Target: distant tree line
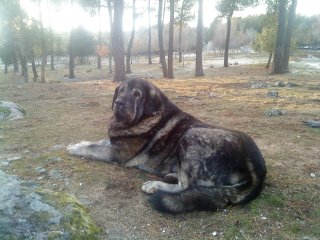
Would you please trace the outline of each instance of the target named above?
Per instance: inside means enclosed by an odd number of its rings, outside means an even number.
[[[55,61],[62,57],[69,57],[69,78],[75,77],[74,65],[87,63],[88,56],[97,55],[97,68],[101,69],[101,57],[109,57],[109,72],[114,71],[114,81],[121,81],[125,79],[127,73],[131,73],[132,56],[143,55],[148,56],[148,64],[152,64],[152,56],[159,56],[162,71],[165,78],[174,78],[174,52],[181,63],[183,58],[183,52],[196,52],[195,69],[195,76],[203,76],[202,58],[203,46],[209,46],[213,51],[217,51],[224,56],[224,68],[229,66],[228,57],[230,48],[235,49],[241,48],[245,51],[251,47],[258,51],[269,52],[268,68],[273,62],[272,73],[287,73],[290,50],[296,47],[305,48],[320,47],[320,15],[309,17],[295,15],[297,0],[264,0],[268,7],[266,15],[252,16],[241,18],[233,17],[234,11],[240,11],[250,6],[258,5],[258,0],[219,0],[216,5],[219,15],[214,18],[209,28],[203,28],[203,0],[145,0],[146,6],[144,10],[149,17],[149,27],[136,29],[135,22],[139,14],[136,8],[136,0],[73,0],[55,1],[33,0],[38,4],[39,18],[32,18],[23,11],[18,0],[1,0],[0,11],[0,58],[5,67],[5,73],[8,73],[8,66],[12,65],[15,75],[20,70],[26,82],[28,81],[28,64],[30,62],[34,80],[38,79],[37,65],[40,65],[40,81],[45,82],[45,69],[49,58],[51,71],[55,69]],[[111,32],[102,31],[101,26],[98,33],[94,34],[80,26],[76,26],[67,34],[56,34],[51,27],[43,27],[41,10],[44,4],[55,4],[61,7],[65,4],[80,4],[84,9],[100,18],[102,8],[108,9],[109,20]],[[124,7],[130,8],[132,12],[132,32],[122,32]],[[155,26],[150,25],[150,16],[156,14],[158,20]],[[195,30],[187,24],[197,16],[197,25]],[[169,16],[169,23],[165,23],[165,16]]]

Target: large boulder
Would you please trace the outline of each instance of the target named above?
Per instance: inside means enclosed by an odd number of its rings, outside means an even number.
[[[97,235],[99,230],[93,222],[86,210],[77,200],[75,197],[66,194],[40,188],[35,183],[28,181],[21,181],[18,177],[9,175],[0,170],[0,239],[35,239],[39,240],[50,239],[97,239]]]
[[[12,102],[6,101],[0,101],[0,122],[8,120],[14,120],[22,118],[26,115],[26,112],[23,107],[16,104]]]

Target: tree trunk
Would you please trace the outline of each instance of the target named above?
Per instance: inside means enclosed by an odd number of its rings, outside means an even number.
[[[163,39],[163,25],[162,16],[163,0],[159,0],[158,17],[158,38],[159,46],[160,62],[162,67],[163,77],[166,78],[167,78],[167,67],[166,63],[164,46]]]
[[[44,32],[42,16],[41,1],[43,0],[39,0],[39,6],[40,18],[40,22],[41,46],[41,69],[40,80],[43,84],[46,80],[45,79],[45,75],[46,57],[46,49],[44,36]]]
[[[52,71],[55,70],[54,61],[55,60],[54,53],[54,38],[52,28],[51,20],[51,16],[49,15],[48,17],[49,21],[49,25],[50,41],[50,68]],[[49,9],[47,9],[50,14],[49,1],[47,0],[47,1],[47,8]]]
[[[19,56],[15,50],[13,61],[14,71],[14,75],[19,72],[19,68],[18,59]]]
[[[148,21],[149,25],[148,30],[148,64],[152,64],[151,48],[151,28],[150,17],[151,19],[150,12],[150,0],[148,0]]]
[[[73,25],[72,28],[70,32],[70,36],[69,53],[69,78],[71,79],[75,78],[75,74],[74,70],[75,66],[74,61],[75,56],[74,55],[74,36]],[[73,8],[73,0],[71,0],[71,5]]]
[[[179,34],[178,47],[179,59],[179,63],[183,62],[182,61],[182,34],[183,18],[183,13],[185,1],[183,1],[182,4],[180,13],[179,26]]]
[[[73,47],[74,39],[74,35],[73,30],[72,28],[70,35],[69,53],[69,78],[75,78],[75,74],[74,70],[75,66],[74,59],[75,58],[74,53],[74,45]]]
[[[32,50],[31,56],[32,54],[31,59],[32,67],[33,77],[34,75],[33,80],[34,81],[36,81],[38,79],[38,75],[35,62],[34,52]]]
[[[136,0],[133,0],[133,5],[132,22],[132,28],[130,40],[127,49],[126,66],[126,71],[127,73],[131,73],[131,51],[134,39],[135,33],[135,25],[136,11],[135,4]]]
[[[274,55],[273,68],[272,73],[275,74],[279,74],[283,73],[283,67],[282,63],[284,46],[285,36],[285,22],[286,4],[287,0],[279,0],[278,5],[279,12],[278,13],[278,22],[277,37],[275,51]]]
[[[7,74],[8,72],[8,66],[5,62],[5,65],[4,74]]]
[[[273,54],[272,52],[269,53],[269,57],[266,67],[266,69],[269,69],[272,58]]]
[[[51,37],[50,56],[50,68],[51,70],[55,70],[54,63],[54,50],[52,37]],[[52,30],[50,30],[51,32],[52,35]]]
[[[169,31],[169,35],[168,52],[168,77],[169,79],[173,79],[174,78],[173,69],[173,48],[174,22],[174,0],[170,0],[170,14]]]
[[[115,70],[114,81],[118,82],[119,81],[124,81],[126,78],[125,66],[124,53],[124,44],[123,35],[122,24],[123,18],[124,4],[124,0],[116,0],[118,1],[114,1],[114,13],[112,31],[112,50],[114,58],[115,64]]]
[[[231,23],[232,19],[233,11],[230,13],[229,14],[227,20],[227,31],[225,47],[224,56],[224,67],[228,67],[229,65],[228,61],[229,49],[230,39],[231,27]]]
[[[97,68],[100,69],[101,69],[101,54],[102,44],[102,40],[101,23],[101,17],[100,12],[101,8],[101,4],[100,0],[98,0],[98,24],[99,28],[98,37],[98,43],[97,60]]]
[[[291,6],[289,11],[287,27],[286,32],[285,42],[283,54],[283,72],[289,72],[289,60],[291,44],[292,33],[294,25],[295,15],[297,3],[297,0],[292,0]]]
[[[24,77],[24,82],[27,82],[25,83],[29,82],[28,75],[28,70],[26,57],[21,54],[20,53],[20,58],[22,73],[23,79]]]
[[[197,31],[197,35],[196,54],[196,64],[195,75],[196,77],[200,76],[204,76],[203,68],[202,63],[202,56],[203,40],[202,42],[203,36],[203,0],[199,0],[198,3],[199,4],[198,9],[198,14]]]
[[[112,55],[113,57],[112,48],[112,28],[113,22],[112,18],[113,20],[112,7],[111,0],[107,0],[107,4],[109,19],[110,34],[109,45],[109,73],[112,73]]]
[[[179,63],[183,62],[182,61],[182,21],[180,18],[179,27],[179,36],[178,45],[179,59]]]

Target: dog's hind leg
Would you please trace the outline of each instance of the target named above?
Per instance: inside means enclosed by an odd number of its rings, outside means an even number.
[[[145,193],[152,194],[159,190],[172,193],[179,192],[183,190],[183,188],[181,185],[177,184],[169,184],[164,182],[158,181],[148,181],[144,183],[143,182],[142,189]]]
[[[163,179],[164,182],[170,184],[178,184],[179,178],[179,177],[178,173],[170,173],[166,175],[165,175]]]

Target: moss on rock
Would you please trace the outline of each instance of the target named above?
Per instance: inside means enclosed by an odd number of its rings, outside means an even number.
[[[97,239],[97,234],[101,231],[93,222],[86,208],[73,196],[63,193],[41,188],[32,182],[22,182],[19,178],[12,176],[0,171],[0,202],[3,202],[0,206],[0,239],[65,239]]]

